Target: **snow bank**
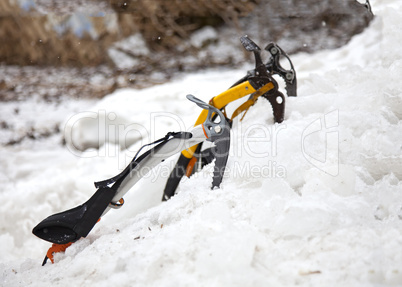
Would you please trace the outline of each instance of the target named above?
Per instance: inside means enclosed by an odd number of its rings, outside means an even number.
[[[126,206],[105,216],[89,236],[72,245],[65,253],[56,255],[56,264],[41,267],[40,263],[49,245],[29,234],[33,226],[51,213],[67,209],[86,200],[94,191],[91,182],[116,174],[141,144],[164,135],[168,131],[188,128],[200,110],[184,98],[187,92],[205,100],[225,89],[243,73],[244,69],[233,71],[211,71],[191,75],[170,83],[143,90],[121,90],[107,97],[91,109],[96,128],[107,121],[120,120],[119,125],[137,124],[147,131],[138,143],[135,137],[122,147],[118,137],[108,141],[102,139],[99,150],[89,149],[77,156],[61,148],[53,152],[36,147],[35,153],[10,147],[2,155],[1,210],[0,275],[3,286],[95,285],[100,286],[291,286],[295,285],[316,286],[400,286],[402,282],[402,149],[400,138],[402,131],[402,86],[398,78],[402,68],[401,34],[402,24],[402,4],[398,1],[377,1],[372,3],[376,19],[364,33],[355,37],[346,47],[333,51],[325,51],[311,55],[300,54],[292,57],[298,73],[299,97],[287,99],[286,119],[281,125],[274,125],[270,105],[261,99],[248,113],[243,122],[236,121],[233,126],[231,149],[227,172],[220,189],[210,191],[212,165],[182,182],[176,196],[167,202],[160,203],[164,179],[160,176],[175,160],[167,161],[126,195]],[[90,133],[89,125],[76,123],[77,132]]]

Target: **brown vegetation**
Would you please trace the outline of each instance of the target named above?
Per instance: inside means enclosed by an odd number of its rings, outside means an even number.
[[[368,24],[373,17],[365,7],[354,0],[327,1],[307,0],[302,1],[290,0],[272,1],[250,0],[239,1],[233,0],[108,0],[87,1],[77,0],[63,1],[63,5],[56,5],[56,1],[42,0],[35,1],[36,6],[25,12],[12,0],[0,1],[0,42],[0,62],[8,64],[26,65],[81,66],[95,66],[111,63],[108,57],[107,50],[113,43],[137,32],[141,33],[149,48],[154,51],[168,53],[169,58],[178,53],[182,55],[189,51],[177,50],[178,46],[189,39],[191,33],[205,26],[219,27],[223,25],[232,27],[238,35],[244,33],[265,42],[289,39],[298,41],[288,52],[303,51],[312,51],[322,48],[331,48],[343,45],[355,34],[361,32]],[[56,32],[54,24],[67,22],[73,13],[82,13],[87,14],[96,32],[94,36],[86,32],[79,38],[70,30]],[[302,45],[313,37],[317,44]]]
[[[20,7],[17,0],[1,0],[0,8],[0,100],[22,99],[39,90],[42,98],[56,98],[53,94],[77,97],[101,97],[120,87],[141,87],[169,80],[176,72],[197,70],[201,68],[226,65],[239,65],[249,54],[243,54],[238,38],[244,33],[263,46],[272,41],[277,42],[289,53],[301,51],[309,52],[342,46],[355,34],[366,28],[373,16],[365,6],[353,0],[283,0],[279,1],[245,0],[85,0],[54,1],[50,0],[35,0],[33,7]],[[122,47],[115,44],[134,34],[140,34],[151,54],[137,54],[134,47]],[[120,68],[108,57],[111,48],[136,61],[130,68]],[[81,17],[90,23],[92,31],[83,31],[78,37],[68,24],[72,17]],[[192,42],[192,37],[205,26],[213,27],[212,38],[208,38],[199,45]],[[91,80],[94,76],[106,79],[101,85],[94,85]],[[153,79],[154,72],[161,72]],[[223,47],[234,47],[230,49],[220,49]]]

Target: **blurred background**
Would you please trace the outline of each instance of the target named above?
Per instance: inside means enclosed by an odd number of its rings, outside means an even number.
[[[319,50],[336,48],[346,44],[352,36],[363,31],[374,17],[369,2],[359,2],[355,0],[283,0],[279,1],[245,0],[79,0],[60,1],[39,0],[1,0],[0,5],[0,145],[11,147],[31,149],[32,141],[54,137],[58,143],[64,145],[66,141],[62,132],[67,117],[94,106],[98,100],[120,88],[144,88],[164,83],[193,72],[209,69],[250,69],[254,62],[250,53],[246,53],[238,38],[246,34],[263,48],[270,42],[277,42],[288,54],[299,53],[311,53]]]
[[[240,36],[246,34],[262,47],[272,41],[277,43],[288,53],[305,52],[310,53],[318,50],[338,48],[348,42],[352,36],[362,31],[373,18],[368,2],[352,0],[284,0],[278,1],[260,0],[86,0],[53,1],[47,0],[1,0],[0,5],[0,101],[22,100],[35,94],[41,98],[52,101],[65,96],[75,98],[100,98],[122,87],[143,87],[165,82],[178,73],[193,71],[213,67],[235,67],[244,62],[249,55],[244,53],[239,41]]]

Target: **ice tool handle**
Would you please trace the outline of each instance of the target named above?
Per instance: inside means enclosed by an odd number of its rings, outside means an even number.
[[[222,112],[218,109],[204,102],[193,95],[189,94],[190,95],[186,95],[187,99],[195,103],[203,109],[208,110],[208,114],[203,124],[202,124],[208,140],[213,142],[217,140],[217,139],[221,137],[225,130],[229,128],[229,125],[226,120]],[[214,122],[213,117],[215,112],[219,117],[219,122]]]
[[[267,67],[262,61],[260,53],[261,53],[261,49],[250,39],[246,36],[242,36],[240,40],[246,50],[254,53],[256,65],[254,71],[249,72],[247,76],[236,83],[236,84],[245,79],[248,79],[251,85],[257,90],[266,84],[266,83],[271,82],[275,87],[263,95],[271,104],[273,109],[275,122],[281,123],[284,119],[285,105],[285,98],[283,94],[278,90],[278,85],[274,78],[272,77],[272,73],[276,73],[282,76],[280,73],[284,72],[285,74],[288,72],[280,66],[279,61],[279,57],[276,62],[275,60],[268,61],[273,63],[268,70]],[[279,47],[275,45],[277,49],[275,54],[284,53]],[[296,95],[295,89],[293,94]],[[254,96],[250,96],[249,100],[250,99]],[[291,74],[289,71],[289,75]],[[285,79],[286,82],[286,75]],[[272,56],[272,50],[271,53]]]
[[[269,81],[274,82],[274,81],[267,71],[266,67],[263,62],[261,56],[261,50],[259,46],[254,42],[246,35],[241,37],[240,36],[240,40],[245,49],[250,52],[253,52],[255,59],[255,76],[249,77],[250,84],[257,90],[263,86],[267,83],[267,79],[269,79]]]
[[[212,185],[211,190],[218,186],[219,188],[222,181],[226,166],[229,154],[230,144],[230,126],[225,117],[223,113],[218,109],[204,102],[197,98],[192,95],[187,95],[187,99],[195,103],[200,107],[209,111],[206,118],[202,125],[206,136],[208,141],[214,142],[213,153],[215,158],[215,162]],[[219,122],[214,122],[215,115],[219,115]]]
[[[285,88],[288,96],[297,97],[297,84],[296,73],[292,62],[287,54],[276,44],[271,42],[264,49],[269,52],[271,56],[269,60],[266,64],[266,69],[272,74],[277,74],[282,77],[286,84]],[[282,56],[287,59],[290,65],[290,69],[286,69],[281,65],[280,61]]]

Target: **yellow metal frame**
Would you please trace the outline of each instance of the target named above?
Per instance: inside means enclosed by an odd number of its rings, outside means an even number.
[[[244,97],[251,94],[255,93],[255,99],[269,91],[275,87],[271,81],[256,91],[252,86],[248,80],[244,82],[239,84],[212,98],[209,103],[211,105],[219,109],[223,108],[230,103],[236,100]],[[198,145],[195,145],[181,152],[187,158],[192,158],[195,151]],[[201,124],[206,120],[208,114],[208,110],[203,110],[200,114],[194,126]],[[240,112],[233,116],[237,116]]]

